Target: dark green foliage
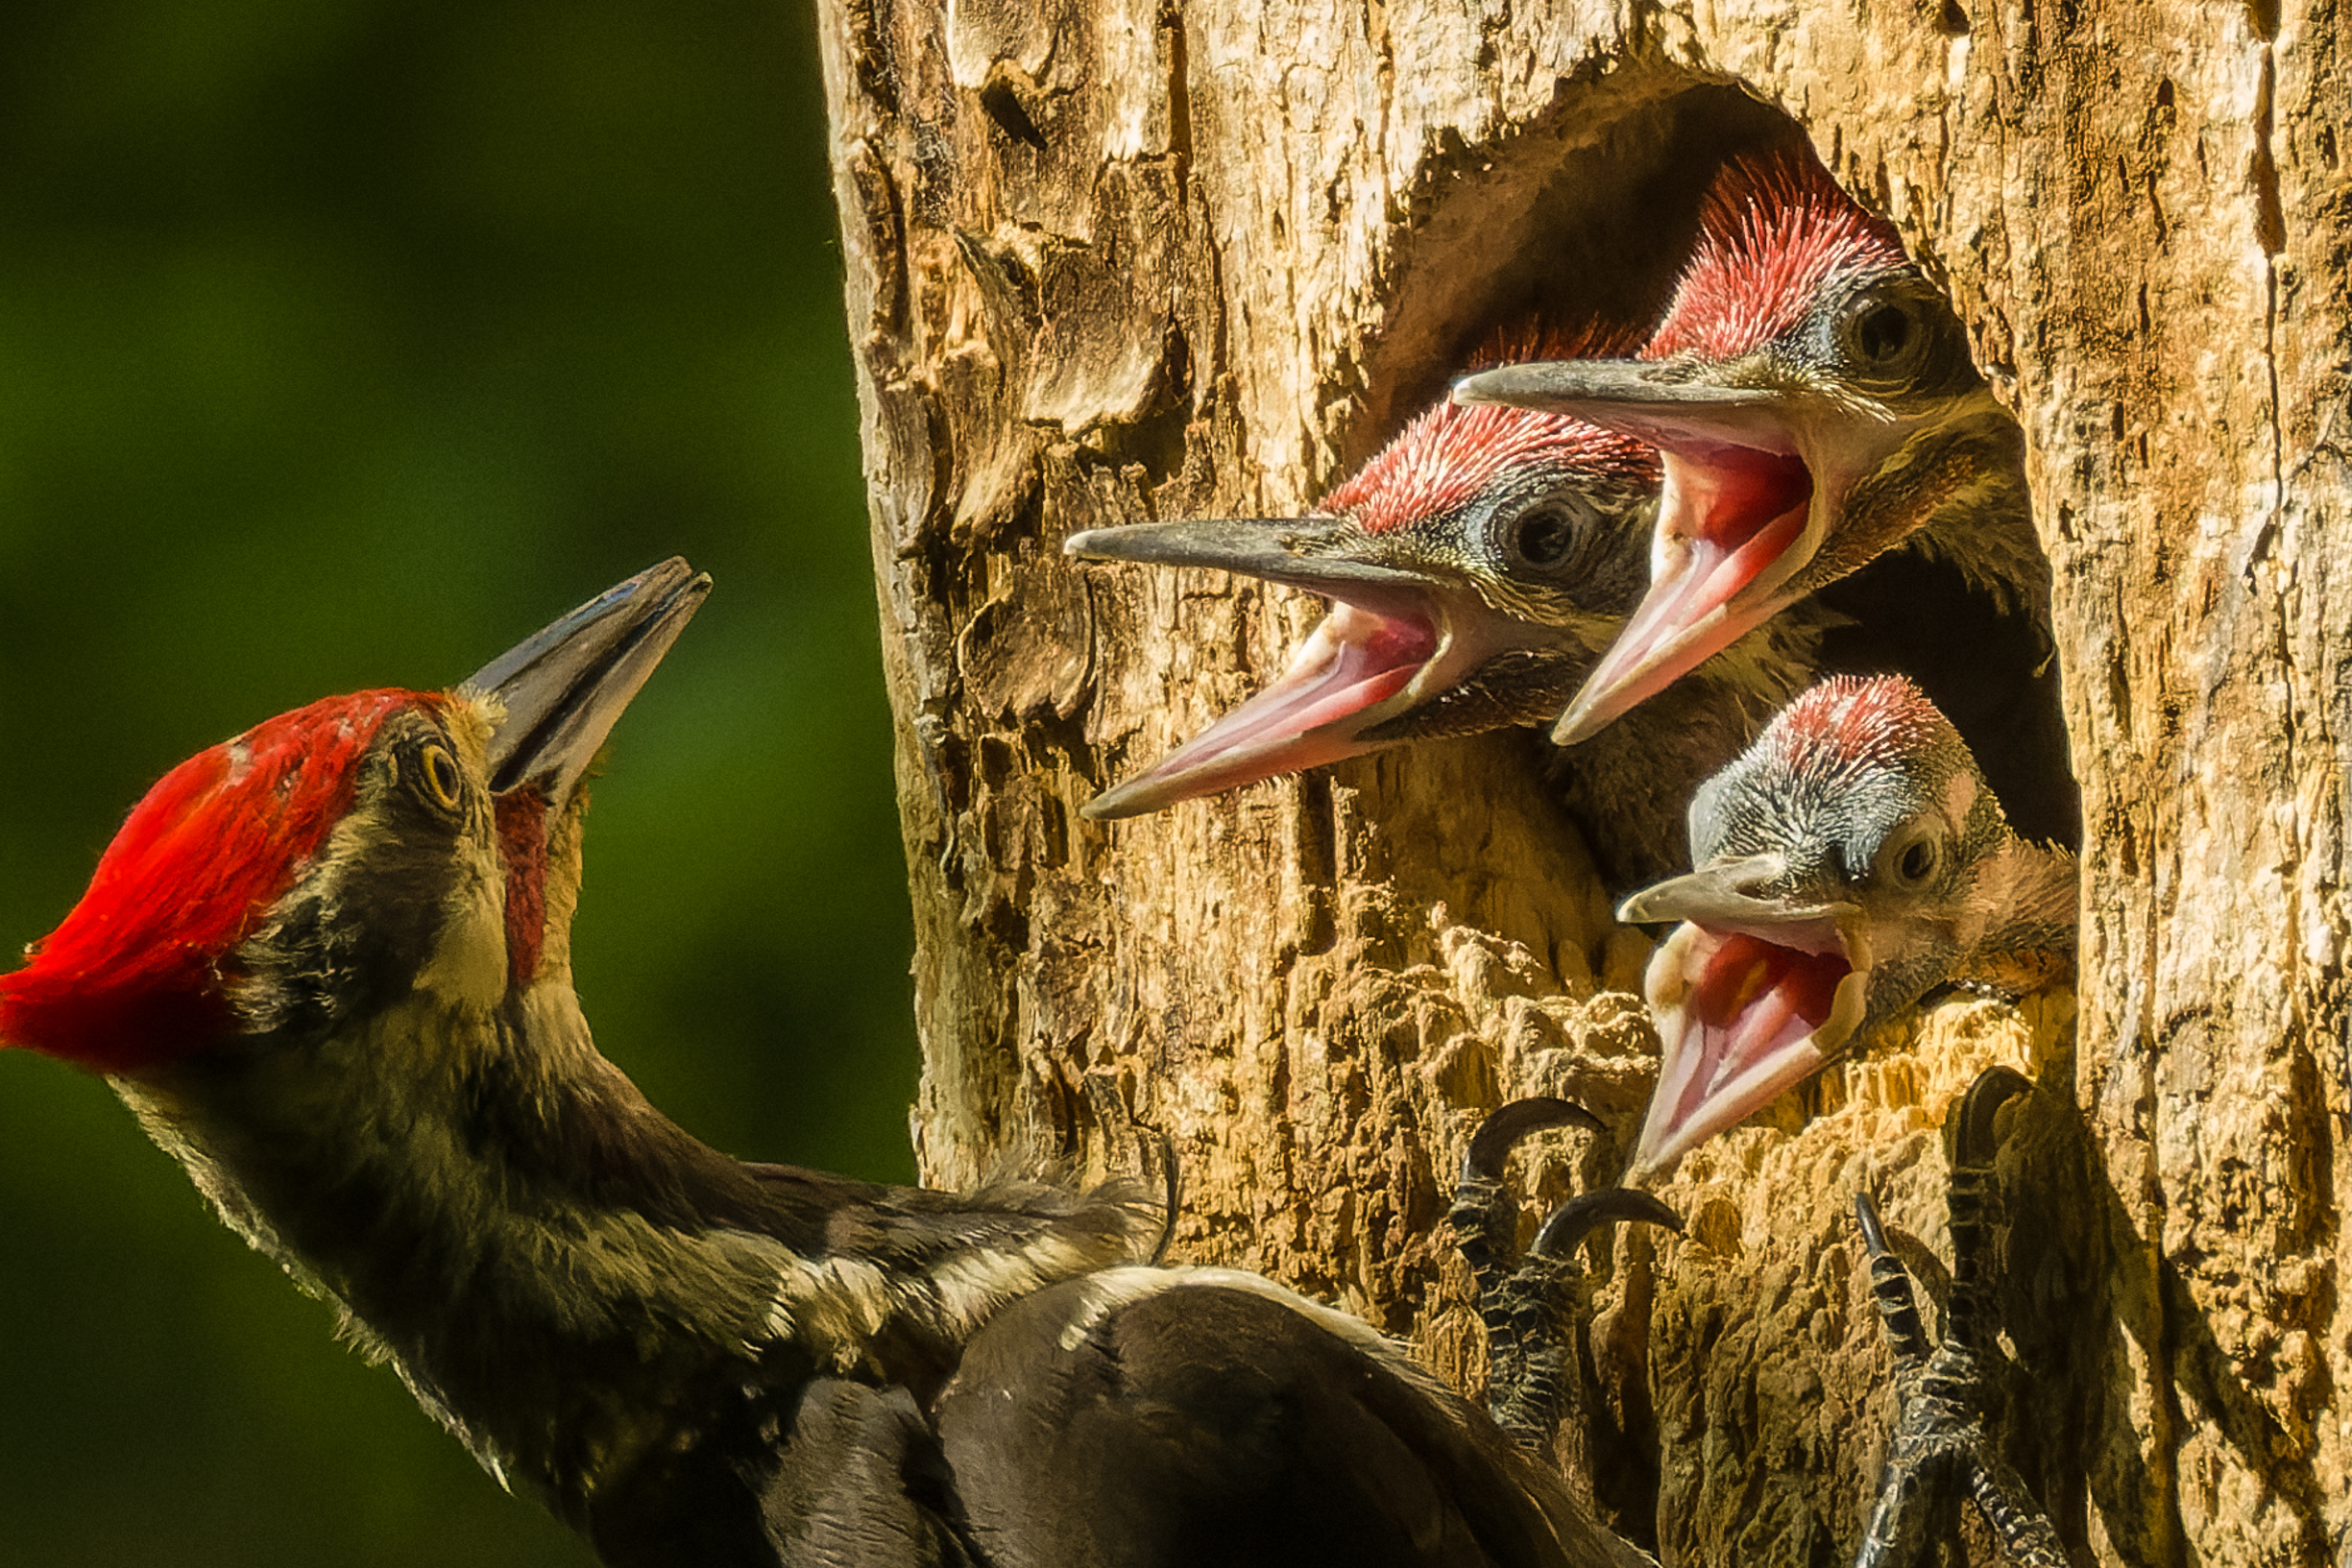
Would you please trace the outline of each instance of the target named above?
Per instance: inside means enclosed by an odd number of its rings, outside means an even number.
[[[666,1110],[727,1151],[904,1180],[915,1063],[905,990],[909,938],[811,17],[800,5],[311,0],[198,8],[86,3],[13,9],[0,24],[0,944],[33,940],[63,915],[129,806],[170,764],[266,716],[333,690],[451,682],[578,600],[671,551],[715,573],[715,598],[621,725],[592,825],[577,968],[600,1042]],[[0,1053],[0,1562],[39,1567],[583,1563],[587,1554],[532,1505],[504,1498],[398,1387],[328,1339],[328,1315],[224,1231],[99,1083],[39,1059]]]

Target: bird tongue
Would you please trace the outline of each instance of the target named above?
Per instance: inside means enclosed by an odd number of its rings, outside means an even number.
[[[1652,586],[1627,625],[1584,686],[1553,736],[1562,745],[1584,738],[1733,642],[1780,608],[1768,598],[1734,613],[1732,603],[1757,584],[1783,580],[1802,563],[1786,561],[1806,528],[1813,484],[1801,458],[1741,446],[1685,444],[1666,449]]]
[[[1861,1015],[1865,978],[1833,934],[1809,946],[1786,946],[1749,931],[1685,924],[1670,935],[1652,961],[1646,988],[1665,1039],[1660,1075],[1633,1163],[1636,1173],[1664,1170],[1691,1146],[1735,1124],[1825,1064],[1851,1033]]]
[[[1438,652],[1440,639],[1434,625],[1420,618],[1385,615],[1338,602],[1275,682],[1142,774],[1088,803],[1082,814],[1100,820],[1151,812],[1176,803],[1378,749],[1354,737],[1365,728],[1360,717],[1403,689]]]

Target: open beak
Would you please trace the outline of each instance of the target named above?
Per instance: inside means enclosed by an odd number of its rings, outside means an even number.
[[[1660,1075],[1627,1178],[1665,1173],[1690,1148],[1737,1123],[1829,1063],[1849,1042],[1863,1017],[1872,957],[1856,905],[1846,903],[1809,904],[1743,892],[1782,873],[1778,856],[1721,860],[1634,894],[1617,911],[1628,925],[1682,921],[1653,955],[1645,977],[1646,999],[1663,1045]]]
[[[1755,355],[1713,367],[1681,359],[1555,361],[1508,366],[1463,377],[1452,390],[1456,403],[1496,403],[1573,416],[1649,443],[1661,451],[1663,485],[1653,548],[1651,588],[1619,636],[1561,717],[1552,739],[1564,746],[1588,737],[1801,597],[1786,587],[1822,546],[1829,508],[1815,503],[1820,479],[1801,453],[1786,415],[1787,395],[1736,381],[1763,378]]]
[[[490,743],[489,766],[493,792],[501,794],[527,784],[538,784],[550,807],[570,799],[618,717],[706,597],[712,581],[674,556],[612,588],[485,665],[459,688],[469,697],[493,699],[502,710]]]
[[[1470,591],[1348,554],[1363,538],[1345,519],[1314,518],[1159,521],[1087,531],[1069,537],[1064,552],[1080,558],[1220,568],[1308,590],[1336,601],[1277,680],[1150,768],[1086,804],[1080,814],[1099,821],[1143,814],[1187,800],[1378,750],[1398,741],[1368,737],[1385,722],[1444,691],[1508,647],[1537,645],[1525,627],[1515,637],[1502,616],[1472,612]]]

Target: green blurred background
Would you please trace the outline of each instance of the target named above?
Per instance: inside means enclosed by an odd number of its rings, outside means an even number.
[[[234,7],[90,0],[10,9],[0,32],[0,935],[12,950],[53,926],[143,786],[182,757],[309,697],[376,684],[446,685],[609,582],[675,551],[717,577],[712,601],[620,727],[592,824],[577,971],[600,1041],[662,1106],[723,1149],[896,1179],[912,1174],[904,1123],[917,1071],[907,1000],[908,932],[812,16],[805,2],[250,0]],[[0,1053],[0,1565],[583,1564],[589,1556],[533,1505],[503,1496],[397,1385],[331,1342],[327,1314],[220,1228],[100,1082],[20,1053]]]

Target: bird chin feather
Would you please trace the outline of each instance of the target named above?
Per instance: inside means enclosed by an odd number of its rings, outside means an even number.
[[[1666,1174],[1687,1150],[1740,1122],[1826,1065],[1850,1040],[1863,1017],[1871,960],[1865,936],[1850,923],[1838,922],[1832,939],[1787,946],[1754,931],[1683,923],[1661,943],[1646,973],[1647,999],[1663,1043],[1660,1077],[1629,1171],[1629,1180]]]

